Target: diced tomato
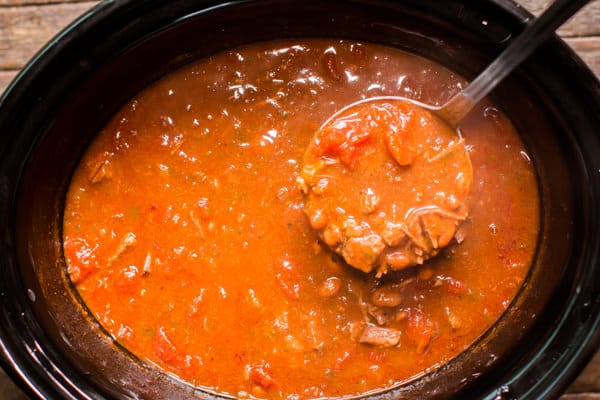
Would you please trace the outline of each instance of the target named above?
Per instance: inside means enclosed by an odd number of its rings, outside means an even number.
[[[353,166],[357,160],[359,151],[371,138],[373,131],[368,125],[369,121],[365,120],[364,115],[364,110],[360,110],[356,112],[348,115],[344,114],[328,124],[318,133],[314,148],[315,154],[318,157],[326,155],[331,156],[337,156],[343,164],[349,167]]]
[[[448,293],[456,295],[461,295],[466,293],[467,289],[465,284],[461,281],[453,278],[447,277],[444,280]]]
[[[273,383],[273,377],[270,369],[270,365],[267,363],[261,363],[250,366],[250,379],[256,384],[264,388],[270,387]]]
[[[412,164],[416,157],[417,153],[413,135],[409,130],[390,130],[384,137],[388,151],[399,165],[406,166]]]
[[[427,349],[433,337],[435,325],[420,309],[414,309],[409,312],[408,323],[406,331],[407,335],[412,339],[416,346],[416,350],[417,354],[423,354]]]
[[[393,120],[388,122],[388,129],[385,130],[384,137],[385,144],[388,151],[399,165],[406,166],[412,164],[418,154],[418,150],[416,144],[415,135],[419,133],[418,126],[415,122],[417,118],[412,110],[404,106],[404,102],[399,104],[393,104],[397,107],[393,112],[397,115]]]
[[[81,282],[93,272],[96,264],[96,260],[94,250],[87,242],[84,238],[73,238],[65,241],[63,246],[69,275],[72,282],[76,284]]]
[[[155,329],[154,342],[154,347],[155,353],[159,360],[170,367],[175,369],[182,377],[193,376],[202,368],[204,364],[201,356],[191,354],[187,354],[181,349],[177,347],[169,336],[165,327],[160,325]]]
[[[171,365],[179,363],[180,356],[176,347],[172,342],[167,335],[165,328],[163,326],[159,326],[155,332],[155,350],[157,355],[161,361]]]

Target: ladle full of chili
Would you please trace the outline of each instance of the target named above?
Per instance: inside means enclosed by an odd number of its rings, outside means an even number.
[[[513,42],[481,73],[465,88],[441,106],[425,104],[414,99],[399,97],[372,97],[346,106],[328,119],[314,135],[305,153],[303,169],[298,183],[305,196],[304,208],[312,227],[327,246],[342,256],[349,265],[365,272],[376,270],[379,276],[389,271],[422,264],[428,259],[435,256],[454,239],[460,243],[464,238],[459,227],[469,217],[468,199],[473,178],[473,172],[467,148],[458,128],[460,121],[511,72],[561,25],[590,0],[557,0],[542,14],[531,22]]]

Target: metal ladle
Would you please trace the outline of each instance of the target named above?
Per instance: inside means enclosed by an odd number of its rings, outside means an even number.
[[[454,96],[442,106],[434,106],[426,104],[407,98],[399,98],[417,105],[430,111],[447,122],[450,126],[455,127],[471,110],[476,104],[486,96],[509,74],[524,60],[543,43],[566,21],[591,0],[556,0],[538,17],[534,19],[500,55],[463,90]]]
[[[467,218],[468,210],[464,205],[472,182],[472,168],[468,152],[457,125],[465,116],[532,52],[552,35],[555,30],[591,0],[556,0],[543,14],[532,20],[496,59],[465,88],[441,106],[433,106],[408,98],[397,96],[371,97],[351,104],[334,113],[316,132],[305,153],[304,166],[298,181],[305,196],[304,212],[308,215],[312,227],[327,246],[342,256],[349,265],[368,273],[376,268],[378,275],[420,264],[437,254],[455,234],[461,222]],[[403,233],[372,227],[381,224],[374,220],[372,214],[379,201],[373,200],[373,207],[366,209],[356,208],[366,201],[361,190],[356,191],[356,171],[344,167],[340,169],[334,158],[321,153],[320,147],[333,132],[333,138],[341,137],[349,149],[367,137],[393,137],[400,147],[398,151],[389,152],[397,145],[386,142],[387,151],[400,166],[412,165],[410,169],[401,170],[406,184],[425,167],[430,177],[435,175],[444,195],[449,194],[454,201],[451,209],[444,208],[435,197],[438,192],[423,197],[415,204],[395,200],[393,210],[378,210],[385,215],[400,213],[405,217],[389,219],[390,226],[401,226]],[[403,118],[395,119],[401,112],[399,103],[408,103],[438,117],[447,128],[446,139],[454,133],[460,138],[458,143],[449,138],[447,154],[455,154],[453,162],[430,172],[428,163],[412,164],[419,157],[413,150],[419,148],[400,134]],[[415,210],[427,211],[437,219],[428,226]],[[343,188],[340,193],[331,189],[325,189],[334,177]],[[373,199],[378,199],[373,188],[369,187]],[[344,165],[346,156],[336,155]],[[376,154],[377,144],[367,154]],[[384,115],[390,116],[390,122],[384,122]],[[374,116],[381,109],[382,117]],[[373,160],[387,159],[376,156]],[[357,226],[348,232],[349,226]],[[410,240],[399,240],[405,236]],[[420,177],[418,182],[425,183]]]

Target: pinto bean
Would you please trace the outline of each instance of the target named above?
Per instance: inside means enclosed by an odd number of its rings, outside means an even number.
[[[324,211],[325,210],[316,210],[310,217],[310,223],[312,228],[317,230],[322,229],[327,226],[328,220],[327,216]]]
[[[269,363],[261,363],[250,366],[249,376],[252,381],[263,388],[267,388],[271,386],[273,382],[273,379]]]

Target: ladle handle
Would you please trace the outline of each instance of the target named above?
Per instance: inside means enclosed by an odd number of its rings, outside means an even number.
[[[472,108],[476,104],[493,90],[501,80],[509,74],[539,46],[543,43],[567,20],[591,0],[556,0],[537,18],[533,19],[508,47],[480,74],[462,91],[443,106],[444,112],[452,122],[458,123]]]

